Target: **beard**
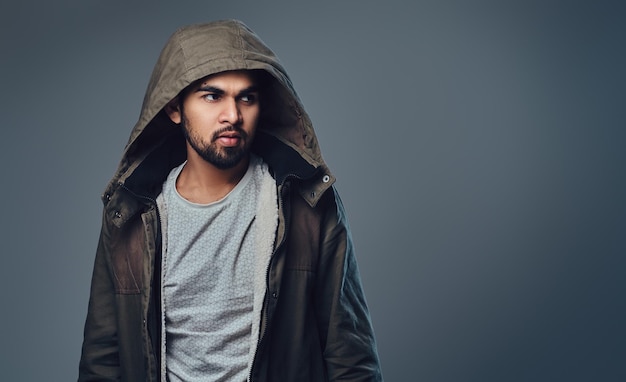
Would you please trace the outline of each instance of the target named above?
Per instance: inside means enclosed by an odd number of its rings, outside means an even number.
[[[184,115],[181,122],[183,132],[186,140],[196,153],[207,162],[222,170],[233,168],[249,155],[249,145],[248,134],[238,126],[227,126],[214,132],[208,144],[204,142],[201,137],[189,130],[187,120]],[[239,133],[241,144],[235,147],[224,147],[218,146],[217,141],[220,135],[228,132],[234,132]]]

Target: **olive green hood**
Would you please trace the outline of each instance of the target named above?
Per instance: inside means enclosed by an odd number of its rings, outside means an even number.
[[[192,25],[180,28],[171,36],[163,49],[155,66],[146,91],[139,119],[132,131],[117,171],[106,192],[113,192],[117,185],[125,184],[127,180],[144,161],[169,139],[173,142],[180,142],[180,127],[172,122],[163,110],[167,103],[178,95],[180,91],[198,79],[220,72],[234,70],[264,70],[270,74],[272,79],[265,89],[257,136],[261,133],[285,144],[292,149],[311,166],[324,173],[326,185],[333,183],[334,179],[324,164],[313,129],[312,124],[285,70],[274,53],[265,45],[257,35],[241,22],[236,20],[225,20],[209,23]]]

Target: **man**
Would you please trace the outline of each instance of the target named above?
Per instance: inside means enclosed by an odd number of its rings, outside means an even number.
[[[105,191],[102,229],[96,256],[78,380],[83,381],[121,380],[126,381],[382,381],[371,323],[360,282],[349,231],[340,198],[332,186],[334,179],[322,159],[311,123],[277,57],[241,22],[230,20],[181,28],[169,39],[153,71],[138,123],[134,127],[117,171]]]

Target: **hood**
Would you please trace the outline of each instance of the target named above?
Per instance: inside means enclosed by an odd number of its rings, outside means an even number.
[[[308,178],[317,174],[327,185],[335,181],[323,161],[311,122],[285,70],[274,53],[262,42],[260,38],[243,23],[236,20],[224,20],[210,23],[192,25],[180,28],[169,39],[162,51],[152,73],[143,102],[139,119],[132,131],[116,173],[104,194],[111,195],[119,185],[126,185],[129,190],[143,182],[161,182],[166,174],[136,175],[137,169],[147,162],[172,162],[165,167],[170,167],[184,160],[184,142],[179,127],[171,121],[162,108],[194,81],[212,74],[232,70],[248,70],[261,69],[270,74],[271,79],[263,93],[263,101],[254,145],[279,143],[298,157],[305,165]],[[257,149],[265,159],[274,157],[275,163],[269,163],[270,167],[282,168],[286,173],[286,161],[268,151],[268,147]]]

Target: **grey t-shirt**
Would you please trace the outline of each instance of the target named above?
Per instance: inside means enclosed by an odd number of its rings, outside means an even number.
[[[255,216],[262,173],[262,161],[257,157],[252,156],[248,170],[236,187],[221,200],[205,205],[192,203],[179,196],[174,184],[185,163],[172,170],[163,188],[167,213],[167,247],[164,252],[163,263],[163,288],[166,342],[166,366],[169,381],[246,381],[250,344],[253,298]]]

